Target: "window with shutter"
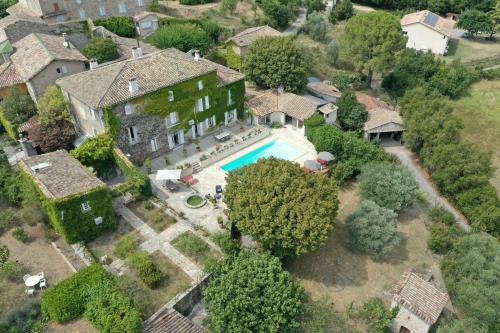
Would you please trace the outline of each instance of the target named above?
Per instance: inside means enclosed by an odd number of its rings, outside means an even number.
[[[204,111],[203,102],[203,98],[201,98],[197,100],[196,108],[198,112],[200,112]]]
[[[205,106],[205,110],[210,108],[210,105],[209,96],[205,96],[204,99]]]
[[[129,115],[134,113],[134,109],[133,105],[127,103],[124,108],[126,116],[127,115]]]
[[[203,81],[201,80],[199,80],[197,84],[198,85],[198,89],[201,90],[203,90],[204,86]]]
[[[172,102],[173,100],[174,102],[174,95],[173,91],[169,91],[168,94],[168,101]]]

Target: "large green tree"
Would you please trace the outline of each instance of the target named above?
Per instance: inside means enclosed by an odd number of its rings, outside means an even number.
[[[2,18],[8,15],[7,11],[6,10],[11,6],[17,3],[19,1],[15,0],[0,0],[0,18]]]
[[[12,87],[14,88],[10,88],[7,95],[0,104],[3,109],[4,114],[7,119],[13,124],[17,124],[18,125],[26,121],[31,117],[36,114],[36,109],[35,105],[30,96],[26,93],[22,91],[17,87]]]
[[[355,13],[353,5],[351,1],[349,0],[339,0],[335,6],[331,10],[329,15],[329,19],[332,24],[336,24],[339,20],[340,21],[346,20],[352,17]]]
[[[253,250],[244,250],[239,255],[226,258],[214,271],[208,285],[203,291],[205,303],[210,316],[210,323],[216,333],[251,332],[282,333],[295,332],[299,325],[299,318],[303,311],[302,301],[303,297],[303,291],[299,283],[292,280],[289,273],[283,269],[278,258]]]
[[[297,92],[303,89],[307,83],[306,72],[306,67],[302,51],[293,39],[286,37],[265,37],[255,40],[249,47],[244,62],[244,70],[247,80],[255,82],[258,86],[269,88],[276,88],[282,86],[286,91]]]
[[[341,126],[343,130],[349,131],[353,131],[361,134],[363,130],[364,125],[368,118],[368,112],[363,104],[359,103],[354,92],[350,90],[344,91],[342,95],[337,102],[338,110],[338,119]]]
[[[320,13],[315,11],[308,15],[308,16],[303,28],[305,32],[309,35],[315,40],[320,41],[326,41],[327,25],[324,16]]]
[[[406,167],[387,162],[376,162],[367,164],[361,169],[361,173],[359,179],[360,186],[362,193],[365,198],[373,201],[383,207],[396,211],[400,211],[408,207],[414,203],[418,189],[418,185],[415,179],[411,173]]]
[[[395,62],[397,54],[405,48],[407,38],[403,35],[399,19],[394,15],[384,12],[373,12],[356,15],[348,20],[342,40],[341,54],[344,60],[352,62],[356,70],[367,74],[367,82],[370,87],[372,78],[374,72],[382,74],[389,71],[393,66]]]
[[[392,210],[378,206],[377,204],[370,200],[366,200],[361,202],[359,206],[347,219],[347,226],[351,242],[354,248],[358,250],[366,253],[377,260],[391,252],[402,240],[397,228],[397,214]]]
[[[109,38],[93,37],[87,45],[81,52],[89,59],[95,58],[98,62],[98,63],[102,63],[114,60],[119,58],[118,48],[116,43]]]
[[[320,174],[305,173],[300,166],[289,161],[273,158],[268,158],[230,172],[227,178],[227,184],[225,194],[225,200],[230,210],[230,217],[242,232],[250,235],[260,242],[264,248],[268,249],[274,254],[281,257],[298,255],[316,250],[325,243],[333,229],[334,220],[338,209],[337,186],[332,179]]]
[[[490,33],[494,32],[494,24],[489,14],[478,10],[467,10],[461,14],[460,18],[457,25],[460,28],[466,30],[473,38],[477,33],[482,32]]]
[[[459,310],[462,316],[473,318],[488,328],[488,332],[500,332],[500,322],[498,318],[498,312],[500,296],[500,245],[496,238],[484,233],[477,233],[464,236],[455,243],[452,250],[442,260],[441,265],[447,288],[452,298],[453,305]]]

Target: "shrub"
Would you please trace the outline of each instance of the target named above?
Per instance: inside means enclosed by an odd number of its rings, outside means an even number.
[[[366,200],[361,202],[359,206],[346,220],[349,234],[353,247],[368,254],[375,259],[379,259],[393,250],[401,242],[401,237],[397,229],[397,214],[392,210],[378,206],[377,204],[370,200]]]
[[[148,210],[152,210],[155,206],[154,205],[150,200],[146,200],[144,203],[144,208]]]
[[[191,257],[197,258],[201,257],[211,250],[210,249],[209,245],[201,239],[195,235],[189,232],[187,232],[179,236],[175,241],[175,246],[181,250],[184,253]]]
[[[103,63],[117,59],[119,56],[117,44],[109,38],[93,37],[87,45],[82,51],[86,58],[91,59],[95,58],[99,63]]]
[[[38,223],[42,223],[46,220],[46,216],[41,206],[36,202],[28,202],[24,204],[20,212],[20,216],[24,222],[31,226],[35,226]]]
[[[210,314],[214,332],[293,332],[299,327],[299,318],[303,310],[302,302],[303,296],[303,291],[299,283],[292,280],[289,273],[283,269],[278,258],[253,250],[244,250],[239,255],[228,257],[215,269],[207,287],[203,291],[204,301]]]
[[[326,8],[326,4],[324,1],[320,0],[306,0],[305,3],[306,8],[308,13],[318,12],[323,12]]]
[[[418,190],[418,185],[413,175],[406,167],[387,162],[382,162],[378,163],[369,163],[362,167],[359,179],[360,186],[363,197],[376,203],[380,206],[396,211],[400,211],[410,206],[415,202],[416,194]]]
[[[17,220],[17,219],[12,209],[9,208],[0,210],[0,234],[1,234],[9,229],[14,225],[16,224]]]
[[[434,206],[427,211],[427,213],[432,222],[440,222],[450,226],[455,224],[455,218],[453,214],[446,209],[441,206]]]
[[[238,2],[237,0],[222,0],[221,3],[221,11],[225,14],[228,12],[232,13],[230,14],[234,13],[235,10],[237,6]]]
[[[270,25],[274,27],[283,28],[287,26],[290,20],[293,16],[297,6],[298,2],[294,2],[290,1],[287,5],[286,0],[282,1],[276,0],[259,0],[258,2],[261,8],[265,14],[268,20]]]
[[[365,106],[363,104],[359,103],[354,92],[349,90],[343,92],[342,96],[338,99],[337,103],[338,109],[338,119],[341,126],[343,130],[349,131],[353,131],[361,134],[365,123],[368,119],[368,113]]]
[[[327,60],[329,64],[333,66],[337,65],[340,53],[340,44],[337,40],[333,39],[327,44],[326,48]]]
[[[29,237],[25,230],[21,227],[17,227],[12,230],[12,234],[14,238],[21,242],[25,243],[27,242]]]
[[[137,251],[139,245],[135,237],[131,235],[124,235],[117,241],[115,245],[114,254],[122,259],[127,257]]]
[[[176,48],[182,51],[186,52],[193,49],[197,49],[204,53],[205,53],[213,46],[213,42],[208,34],[201,28],[193,24],[183,24],[175,23],[161,28],[152,35],[149,38],[153,45],[161,49],[172,48]]]
[[[457,61],[455,61],[448,65],[442,65],[438,73],[432,77],[428,84],[428,88],[431,90],[437,90],[442,94],[451,98],[457,98],[464,94],[477,75],[468,67]]]
[[[22,264],[20,262],[7,260],[8,261],[4,262],[1,268],[2,275],[6,277],[9,280],[13,282],[18,282],[22,279],[23,275],[27,273],[28,269]]]
[[[132,38],[136,37],[136,31],[134,23],[132,17],[120,16],[115,16],[113,17],[108,17],[100,19],[94,20],[94,25],[97,26],[103,26],[103,27],[119,36]]]
[[[10,252],[7,246],[7,245],[0,244],[0,269],[4,263],[7,262],[8,258],[9,258]]]
[[[304,31],[309,35],[315,40],[320,41],[325,41],[326,39],[327,26],[323,15],[315,11],[308,15],[307,19],[303,27]]]
[[[2,314],[2,318],[0,321],[0,332],[10,333],[25,332],[33,332],[32,329],[35,324],[41,319],[41,309],[39,300],[33,299],[22,303],[16,306],[6,313]]]
[[[79,162],[88,167],[92,167],[96,171],[98,176],[101,177],[105,176],[114,172],[114,168],[115,164],[113,160],[113,153],[114,140],[112,136],[108,134],[103,134],[91,138],[87,140],[77,148],[71,151],[71,155],[76,158]]]
[[[19,125],[25,122],[30,118],[36,114],[36,108],[34,103],[28,93],[24,92],[18,87],[13,87],[8,90],[7,95],[0,103],[4,117],[12,124]]]
[[[226,232],[222,233],[219,233],[215,234],[212,238],[214,242],[218,245],[225,254],[232,255],[237,254],[240,250],[240,245],[238,241],[239,240],[232,239],[230,233]]]
[[[428,240],[428,246],[433,252],[441,254],[447,253],[451,248],[456,238],[459,233],[455,226],[449,226],[442,223],[437,222],[432,224],[429,229],[430,231],[430,236]]]
[[[358,311],[358,314],[374,332],[383,333],[387,332],[389,330],[392,321],[396,316],[400,308],[396,307],[390,310],[386,309],[383,302],[380,298],[371,298],[366,301]]]
[[[340,0],[336,5],[331,11],[329,15],[329,19],[332,24],[336,24],[339,21],[347,20],[351,17],[354,16],[354,9],[352,4],[350,0]]]
[[[144,251],[140,251],[131,255],[128,259],[129,264],[135,269],[136,269],[140,278],[147,286],[151,288],[157,288],[162,281],[164,277],[162,272],[161,272],[148,253]]]

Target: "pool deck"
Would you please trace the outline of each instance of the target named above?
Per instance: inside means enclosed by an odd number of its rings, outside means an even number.
[[[194,175],[200,182],[193,187],[202,194],[214,194],[216,184],[224,186],[226,183],[225,179],[226,173],[220,167],[276,139],[286,142],[291,145],[300,150],[302,154],[292,161],[302,165],[303,165],[304,161],[310,159],[315,159],[317,156],[314,146],[310,143],[304,135],[302,130],[294,129],[290,127],[286,127],[278,129],[271,129],[272,135],[256,143],[241,150],[236,153],[213,164],[205,168],[200,172]]]

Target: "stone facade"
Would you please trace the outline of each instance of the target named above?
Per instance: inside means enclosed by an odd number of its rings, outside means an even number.
[[[394,333],[405,332],[404,327],[412,333],[427,333],[431,327],[428,323],[421,319],[403,306],[398,305],[394,300],[391,305],[391,309],[397,306],[401,306],[398,313],[392,324],[392,329]]]
[[[34,13],[34,14],[43,18],[46,22],[50,24],[67,22],[83,20],[88,18],[95,19],[108,16],[133,16],[148,9],[152,0],[100,0],[102,1],[89,0],[19,0],[20,5]]]

